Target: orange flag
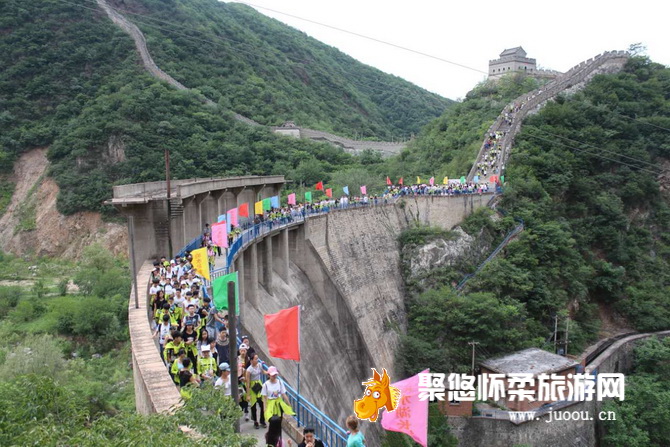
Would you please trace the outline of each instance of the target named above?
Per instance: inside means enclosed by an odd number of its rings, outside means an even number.
[[[327,197],[332,198],[333,194],[332,193],[332,188],[329,188],[325,190],[325,193]]]
[[[322,181],[321,181],[317,183],[315,187],[316,190],[321,190],[322,192],[324,188],[323,183]]]
[[[386,181],[387,185],[391,186],[392,184],[392,182],[389,176],[387,176]]]
[[[242,203],[238,208],[238,213],[239,217],[249,217],[249,204],[247,203]]]
[[[264,321],[268,344],[268,352],[271,357],[295,360],[300,362],[300,306],[294,306],[294,307],[280,311],[274,314],[264,315]]]

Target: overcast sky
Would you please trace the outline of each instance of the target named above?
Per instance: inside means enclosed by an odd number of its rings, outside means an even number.
[[[670,37],[668,30],[670,3],[665,0],[638,0],[633,2],[590,0],[565,0],[553,3],[525,0],[518,1],[460,0],[414,0],[410,2],[396,2],[373,0],[251,0],[246,4],[255,5],[258,11],[303,31],[315,38],[338,49],[362,62],[403,78],[424,88],[451,99],[461,98],[487,75],[488,59],[495,59],[503,49],[520,46],[543,68],[565,71],[580,62],[608,50],[626,50],[630,44],[640,42],[647,47],[647,54],[655,61],[670,66]],[[268,8],[382,40],[476,69],[471,70],[415,54],[264,9]]]

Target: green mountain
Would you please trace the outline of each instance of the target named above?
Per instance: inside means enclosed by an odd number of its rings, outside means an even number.
[[[8,173],[15,159],[27,149],[48,146],[52,175],[61,187],[58,206],[64,214],[82,210],[105,210],[101,203],[111,195],[111,184],[162,179],[162,151],[171,150],[175,177],[284,173],[297,182],[306,181],[305,172],[326,176],[336,169],[359,166],[358,159],[328,145],[274,136],[266,130],[241,124],[232,118],[231,109],[267,125],[292,120],[304,126],[351,135],[385,138],[413,133],[424,123],[443,112],[449,101],[397,78],[372,69],[303,34],[240,5],[229,5],[210,0],[166,1],[153,0],[118,2],[114,6],[142,15],[126,14],[146,31],[149,48],[158,65],[194,91],[179,91],[149,76],[141,66],[132,39],[115,25],[94,1],[45,0],[38,2],[7,0],[0,3],[0,157],[0,167]],[[219,103],[220,107],[202,104],[202,94]]]

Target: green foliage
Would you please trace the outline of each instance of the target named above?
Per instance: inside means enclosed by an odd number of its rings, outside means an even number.
[[[0,377],[4,380],[10,380],[15,377],[27,374],[33,374],[37,376],[43,376],[47,375],[52,378],[57,379],[64,377],[66,367],[66,363],[62,356],[61,347],[59,343],[52,336],[44,335],[39,336],[28,336],[22,339],[20,343],[12,348],[6,356],[3,363],[0,364]]]
[[[15,184],[4,179],[0,179],[0,217],[4,214],[11,201],[14,190]]]
[[[146,416],[131,412],[124,412],[117,415],[99,415],[91,413],[84,397],[58,384],[48,375],[22,375],[10,381],[0,381],[0,445],[76,445],[80,446],[117,445],[123,446],[140,445],[189,447],[204,444],[249,447],[255,444],[255,440],[234,433],[230,415],[237,415],[238,409],[230,400],[221,398],[220,392],[216,400],[212,390],[194,390],[194,399],[203,403],[203,407],[198,409],[194,403],[176,411],[175,415],[157,414]],[[198,429],[198,435],[188,435],[179,428],[187,420]]]
[[[501,300],[489,293],[475,293],[464,296],[457,295],[451,287],[427,291],[408,304],[408,330],[406,335],[402,336],[398,357],[399,365],[408,376],[428,368],[436,371],[457,372],[469,372],[471,348],[467,343],[475,339],[480,343],[478,347],[492,355],[524,348],[538,343],[529,330],[527,322],[527,312],[524,305],[514,300]]]
[[[428,447],[457,447],[458,441],[456,437],[451,434],[450,427],[447,422],[447,417],[440,412],[437,403],[429,403],[428,426]],[[381,446],[384,447],[415,447],[419,445],[410,437],[403,433],[389,431],[385,431]]]
[[[424,245],[432,240],[440,238],[442,239],[449,240],[454,238],[454,234],[438,227],[432,227],[418,224],[413,227],[402,232],[399,237],[399,242],[402,247],[409,245]]]
[[[616,420],[603,422],[606,433],[602,440],[603,447],[633,446],[658,447],[670,445],[670,427],[665,423],[670,417],[670,392],[668,388],[670,381],[668,374],[670,360],[670,339],[665,338],[661,340],[653,337],[641,343],[635,350],[635,362],[634,373],[626,376],[626,395],[624,401],[614,400],[607,401],[603,407],[603,411],[614,411],[616,415]]]
[[[73,280],[79,287],[82,292],[86,294],[91,294],[103,298],[109,297],[117,295],[123,296],[127,296],[130,289],[130,281],[127,266],[121,263],[118,259],[114,257],[99,244],[93,244],[84,249],[80,266]]]

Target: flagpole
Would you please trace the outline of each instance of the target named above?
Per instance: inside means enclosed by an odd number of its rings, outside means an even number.
[[[298,428],[300,425],[300,363],[298,360],[297,365],[298,363],[297,384],[297,406],[296,411]]]

